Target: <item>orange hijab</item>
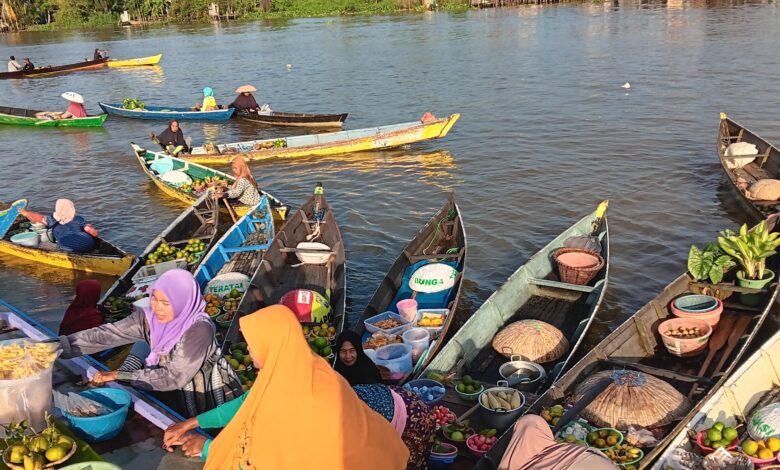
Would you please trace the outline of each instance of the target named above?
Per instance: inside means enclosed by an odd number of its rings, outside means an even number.
[[[257,188],[257,184],[252,174],[248,165],[242,157],[238,156],[231,161],[231,165],[236,165],[236,171],[234,175],[236,179],[236,183],[240,178],[243,178],[250,182],[255,188]]]
[[[340,375],[323,359],[313,353],[302,334],[301,327],[291,310],[281,305],[274,305],[240,318],[240,326],[253,358],[259,359],[263,367],[240,409],[210,446],[205,470],[227,469],[231,470],[274,469],[343,469],[402,470],[406,468],[409,452],[388,421],[365,405]]]

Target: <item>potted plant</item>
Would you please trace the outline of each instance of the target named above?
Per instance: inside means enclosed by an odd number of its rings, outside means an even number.
[[[707,295],[712,295],[722,300],[731,295],[728,290],[723,291],[715,286],[723,281],[724,274],[736,265],[732,257],[727,254],[717,245],[713,243],[707,243],[704,249],[700,250],[696,245],[692,245],[689,252],[687,265],[689,273],[695,282],[708,282],[714,286],[711,288],[695,288],[699,293]]]
[[[761,289],[774,279],[775,273],[766,268],[766,259],[775,254],[777,248],[780,244],[780,233],[769,233],[765,221],[763,221],[752,230],[748,231],[747,224],[743,224],[738,234],[728,230],[722,232],[718,239],[719,247],[738,262],[743,269],[736,273],[738,286]],[[760,296],[753,294],[741,294],[741,300],[744,304],[754,306],[759,304],[761,300]]]

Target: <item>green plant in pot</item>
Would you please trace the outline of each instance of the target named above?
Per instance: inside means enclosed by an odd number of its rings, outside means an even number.
[[[766,221],[763,221],[752,230],[748,231],[746,223],[742,225],[738,234],[736,234],[730,230],[723,231],[718,238],[718,243],[721,249],[737,261],[742,268],[737,274],[737,281],[740,286],[760,289],[764,287],[774,279],[775,273],[766,268],[766,259],[775,254],[777,248],[780,244],[780,233],[770,233],[767,228]],[[761,296],[757,294],[741,294],[742,303],[753,306],[760,304]]]
[[[692,286],[693,291],[701,294],[713,296],[723,300],[731,295],[732,291],[728,288],[724,289],[720,288],[716,285],[722,282],[725,273],[736,265],[732,257],[727,254],[717,245],[713,243],[707,243],[704,249],[700,250],[696,245],[692,245],[689,252],[687,265],[689,273],[694,281],[713,284],[713,287],[708,287]]]

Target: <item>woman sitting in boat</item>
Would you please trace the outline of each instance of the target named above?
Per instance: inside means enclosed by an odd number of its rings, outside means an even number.
[[[97,230],[86,222],[84,218],[76,214],[76,210],[73,202],[67,199],[58,199],[55,204],[55,209],[53,213],[45,216],[25,209],[19,209],[19,213],[31,222],[44,224],[49,230],[49,235],[61,251],[80,253],[87,253],[93,250],[95,246],[95,239],[98,235]]]
[[[217,197],[227,198],[245,205],[254,206],[258,204],[261,198],[257,184],[245,160],[242,157],[238,156],[231,161],[231,169],[235,179],[234,183],[225,190],[220,187],[216,194]]]
[[[173,425],[165,432],[164,445],[168,450],[180,445],[187,456],[202,456],[206,470],[237,470],[241,468],[294,469],[312,468],[358,470],[370,465],[375,470],[403,470],[406,466],[409,452],[390,424],[361,401],[341,376],[332,369],[328,363],[312,351],[301,332],[301,326],[291,309],[281,305],[275,305],[239,318],[240,330],[244,335],[253,364],[260,371],[251,389],[236,400],[195,418]],[[213,441],[200,434],[188,432],[196,428],[224,428]],[[301,443],[305,443],[306,452],[302,452]],[[281,436],[296,436],[292,440]]]
[[[58,116],[53,116],[57,119],[82,118],[89,117],[83,105],[84,101],[83,97],[79,94],[74,92],[64,92],[61,96],[70,102],[70,104],[66,111]]]
[[[143,345],[147,347],[134,347],[133,352],[117,371],[97,372],[91,381],[99,385],[111,381],[123,381],[139,389],[165,392],[179,392],[173,397],[178,399],[177,409],[188,416],[194,416],[229,401],[243,393],[239,379],[220,353],[215,337],[215,326],[205,311],[205,304],[199,286],[189,271],[174,269],[164,273],[152,286],[149,306],[116,323],[111,323],[59,338],[64,358],[71,358],[129,344]]]
[[[64,317],[59,326],[59,335],[68,335],[99,326],[104,323],[104,318],[97,306],[101,292],[100,284],[95,279],[87,279],[79,282],[76,287],[76,297],[66,311]]]
[[[368,385],[358,385],[353,387],[358,396],[372,409],[389,421],[406,446],[410,453],[406,469],[417,469],[426,468],[428,456],[434,441],[436,430],[436,425],[431,408],[417,394],[398,386],[389,386],[381,384],[372,384]]]
[[[337,337],[336,344],[336,351],[337,355],[334,369],[342,375],[348,382],[352,386],[363,384],[374,384],[381,383],[382,379],[379,370],[372,360],[366,355],[363,349],[360,336],[355,331],[345,330]]]
[[[26,71],[30,71],[35,69],[35,67],[33,63],[31,62],[29,58],[25,58],[22,70]]]
[[[185,137],[181,129],[177,120],[171,120],[167,128],[158,135],[150,132],[150,137],[152,141],[160,145],[168,153],[174,156],[177,156],[181,153],[189,153],[191,149],[191,137]]]
[[[204,99],[202,104],[197,102],[194,109],[201,111],[211,111],[219,109],[219,107],[215,98],[213,90],[209,87],[205,87],[203,90]]]
[[[251,93],[257,91],[257,89],[250,85],[244,85],[235,90],[239,94],[233,102],[227,107],[234,108],[238,111],[249,112],[260,112],[260,107]]]

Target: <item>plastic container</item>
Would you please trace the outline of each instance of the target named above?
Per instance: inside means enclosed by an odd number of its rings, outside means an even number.
[[[148,283],[157,279],[164,273],[170,270],[178,268],[181,269],[187,269],[187,263],[186,259],[177,259],[175,260],[144,266],[132,277],[133,284]]]
[[[709,454],[715,451],[715,449],[711,447],[705,446],[703,443],[706,433],[709,430],[707,429],[696,432],[696,443],[703,455]],[[740,442],[738,437],[731,442],[731,444],[725,450],[731,451],[736,449]]]
[[[692,318],[683,317],[681,318],[672,318],[661,323],[658,327],[658,331],[662,339],[664,345],[670,354],[680,357],[687,357],[699,355],[706,348],[713,329],[706,321]],[[675,329],[680,327],[687,328],[698,327],[703,334],[696,338],[686,339],[676,338],[666,334],[667,331]]]
[[[80,437],[89,442],[101,442],[115,437],[122,431],[132,399],[131,395],[124,390],[112,388],[98,388],[80,392],[79,395],[98,402],[113,410],[110,414],[93,417],[79,417],[71,415],[63,410],[63,415],[68,421],[69,425]]]
[[[769,459],[761,459],[757,457],[747,455],[739,448],[739,452],[747,457],[754,464],[755,468],[760,468],[768,466],[774,464],[778,462],[778,457],[776,455]]]
[[[375,350],[375,354],[372,359],[376,365],[385,367],[390,370],[391,379],[396,380],[401,379],[413,371],[412,356],[412,349],[410,345],[402,344],[391,344],[383,346]]]
[[[718,323],[723,310],[723,302],[719,299],[712,297],[711,298],[717,300],[717,305],[714,309],[707,311],[689,311],[685,310],[687,303],[686,297],[708,297],[710,296],[693,295],[689,296],[683,296],[677,299],[670,304],[670,309],[673,315],[680,318],[692,318],[705,321],[714,328]],[[702,301],[691,305],[702,305]],[[683,309],[677,307],[679,304]]]
[[[713,311],[718,305],[718,300],[716,297],[707,295],[686,295],[679,297],[673,301],[673,305],[680,310],[693,313],[699,313]]]
[[[485,390],[480,395],[478,402],[480,406],[479,411],[482,417],[483,423],[488,427],[494,428],[501,432],[509,428],[522,414],[525,403],[525,396],[520,392],[520,404],[517,408],[510,410],[492,410],[483,404],[483,399],[481,395],[490,391],[499,391],[514,392],[515,390],[507,386],[507,381],[498,381],[498,386]]]
[[[409,344],[412,348],[412,357],[415,364],[421,355],[428,349],[430,342],[430,335],[428,331],[423,328],[418,328],[414,327],[406,331],[402,335],[402,340],[404,344]]]
[[[442,331],[447,320],[447,316],[449,315],[449,309],[421,309],[418,310],[416,319],[418,328],[423,328],[429,331],[431,338],[436,338]],[[433,327],[428,327],[419,325],[419,321],[423,319],[425,316],[434,317],[439,317],[443,320],[441,326]]]
[[[418,304],[415,299],[404,299],[396,303],[396,307],[400,316],[407,322],[413,322],[417,317],[417,310]]]
[[[644,457],[644,451],[640,449],[639,450],[639,455],[635,460],[626,462],[618,465],[621,468],[627,468],[630,466],[635,467]]]
[[[26,419],[36,431],[40,431],[46,427],[45,414],[50,412],[52,396],[52,375],[53,367],[42,371],[37,375],[20,379],[10,380],[0,380],[0,423],[6,424],[12,421],[20,421]],[[4,429],[0,428],[0,438],[5,435]]]
[[[406,323],[397,313],[387,311],[364,320],[364,324],[367,331],[373,334],[378,331],[382,331],[383,333],[391,335],[394,334],[399,335],[410,328],[414,323]],[[374,325],[375,322],[390,318],[395,319],[401,323],[400,326],[388,329],[383,329]]]
[[[34,248],[38,247],[40,243],[40,233],[33,231],[23,232],[14,235],[10,237],[10,241],[15,244],[22,246]]]
[[[482,451],[478,449],[474,446],[475,442],[474,441],[480,436],[477,434],[470,436],[466,441],[466,445],[469,451],[475,456],[479,458],[483,457],[490,449]]]
[[[457,457],[458,451],[457,446],[447,443],[441,443],[440,446],[451,450],[445,453],[439,453],[431,451],[428,458],[429,469],[436,470],[442,470],[451,468]]]
[[[413,388],[429,387],[427,388],[439,387],[444,388],[443,384],[437,381],[429,379],[417,379],[409,382],[404,385],[404,388],[414,393]],[[446,394],[446,389],[444,393],[437,393],[433,394],[433,399],[429,400],[426,395],[418,394],[426,404],[433,405],[441,401]]]
[[[459,383],[455,385],[455,390],[459,397],[465,401],[476,401],[479,397],[479,396],[484,390],[484,385],[480,384],[479,389],[471,393],[461,392],[456,388]]]

